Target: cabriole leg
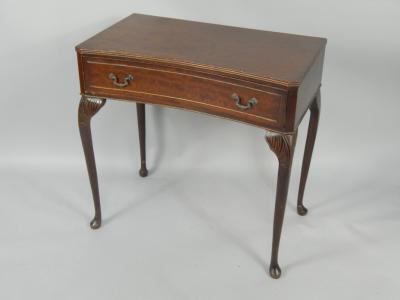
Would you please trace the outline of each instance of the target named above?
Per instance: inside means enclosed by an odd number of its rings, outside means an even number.
[[[314,146],[317,132],[320,113],[321,99],[320,90],[318,90],[317,94],[309,109],[310,109],[310,117],[308,131],[305,148],[302,166],[300,183],[297,204],[297,210],[298,214],[303,216],[307,214],[307,210],[303,203],[303,199],[305,187],[309,170],[311,160]]]
[[[146,155],[145,134],[145,104],[141,103],[137,103],[137,117],[138,123],[139,137],[140,149],[141,167],[139,171],[139,175],[142,177],[146,177],[148,175],[148,171],[146,167]]]
[[[282,227],[284,216],[289,185],[292,161],[296,141],[297,133],[291,134],[285,134],[267,133],[266,140],[270,148],[277,156],[279,163],[276,197],[274,219],[272,249],[270,266],[269,271],[272,278],[276,279],[281,276],[281,270],[278,263],[278,254]]]
[[[105,99],[94,98],[82,96],[79,106],[78,117],[79,127],[81,139],[86,161],[86,163],[90,181],[94,203],[95,213],[94,219],[91,221],[90,225],[92,229],[98,229],[101,225],[101,212],[98,182],[92,139],[91,130],[91,119],[104,105],[106,101]]]

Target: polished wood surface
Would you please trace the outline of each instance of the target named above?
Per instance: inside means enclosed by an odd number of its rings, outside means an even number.
[[[77,46],[78,53],[98,54],[144,58],[160,60],[177,65],[186,65],[203,67],[207,69],[218,69],[227,73],[248,75],[269,81],[279,82],[285,85],[300,83],[318,55],[325,47],[326,39],[266,31],[219,25],[137,14],[133,14]]]
[[[310,110],[310,120],[302,168],[297,208],[299,215],[305,215],[307,211],[302,202],[318,126],[321,97],[320,91],[326,39],[281,33],[248,29],[134,14],[77,46],[80,85],[82,98],[79,107],[79,126],[94,200],[95,216],[91,223],[93,230],[101,226],[100,198],[90,125],[90,120],[103,106],[107,98],[136,102],[139,137],[141,166],[139,172],[142,177],[147,176],[145,139],[146,135],[145,104],[149,103],[206,113],[253,125],[267,130],[266,142],[277,157],[279,162],[273,231],[270,274],[274,278],[280,278],[281,269],[278,263],[278,254],[298,126],[306,112]]]
[[[231,80],[227,78],[214,78],[200,74],[194,74],[170,68],[161,68],[156,65],[133,63],[128,61],[91,57],[83,61],[84,70],[85,94],[107,97],[140,100],[150,103],[194,110],[233,119],[262,127],[269,127],[278,130],[284,126],[286,97],[285,92],[255,84],[250,84],[244,81],[236,80]],[[259,103],[248,109],[243,109],[236,106],[231,96],[235,94],[239,95],[244,105],[250,99],[255,97]],[[114,74],[121,83],[130,75],[134,78],[124,87],[115,86],[114,81],[109,79],[109,74]]]
[[[182,74],[186,76],[182,81],[167,84],[174,85],[177,90],[182,89],[197,76],[205,77],[209,80],[221,81],[250,88],[264,90],[281,97],[284,103],[279,103],[285,112],[283,123],[273,126],[274,131],[287,132],[294,132],[308,108],[321,81],[326,39],[266,31],[256,30],[151,16],[133,14],[77,46],[81,77],[87,72],[95,71],[96,67],[91,68],[88,63],[101,60],[109,64],[102,67],[106,71],[113,63],[112,58],[118,58],[117,64],[121,64],[120,68],[114,67],[124,76],[124,66],[148,68],[171,72],[171,79]],[[149,94],[133,95],[134,91],[127,89],[123,98],[149,101],[153,98],[154,103],[167,105],[159,99]],[[213,109],[209,110],[206,106],[188,102],[178,103],[175,107],[186,105],[188,109],[215,114]],[[93,91],[93,82],[88,82],[86,77],[81,80],[81,94],[100,94],[99,90]],[[121,98],[122,90],[103,90],[101,94],[105,96]],[[262,127],[270,126],[261,121],[257,122],[244,120],[245,122]],[[225,111],[219,114],[232,119],[238,119]],[[173,94],[168,96],[176,101],[181,102],[181,98]],[[209,95],[205,100],[211,101],[215,95]],[[241,97],[246,101],[248,92]],[[105,80],[109,74],[102,74]]]

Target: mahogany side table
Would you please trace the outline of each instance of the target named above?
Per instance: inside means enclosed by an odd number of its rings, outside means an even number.
[[[84,42],[76,47],[79,69],[81,96],[78,115],[80,132],[94,201],[95,215],[90,224],[94,230],[101,226],[100,198],[90,124],[91,119],[104,105],[107,98],[136,102],[138,122],[141,163],[140,176],[147,176],[145,145],[145,103],[160,105],[207,113],[256,126],[267,130],[266,141],[278,158],[279,164],[273,230],[272,251],[269,273],[274,278],[280,278],[281,272],[278,262],[278,251],[286,203],[293,156],[298,126],[306,112],[310,109],[310,120],[302,167],[297,209],[298,215],[305,215],[307,211],[303,204],[303,196],[318,126],[321,99],[320,90],[326,39],[281,33],[225,26],[137,14],[133,14]]]

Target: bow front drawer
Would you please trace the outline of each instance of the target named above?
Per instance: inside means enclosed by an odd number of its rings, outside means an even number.
[[[111,58],[88,57],[83,58],[83,89],[85,94],[108,98],[112,98],[165,105],[175,107],[183,107],[191,110],[204,112],[258,125],[264,127],[273,127],[279,129],[285,120],[286,97],[285,93],[267,86],[246,81],[220,76],[212,76],[208,74],[180,69],[137,62],[116,60]]]

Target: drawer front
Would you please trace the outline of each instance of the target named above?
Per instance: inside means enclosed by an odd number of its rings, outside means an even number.
[[[280,129],[284,121],[285,111],[285,94],[269,90],[264,86],[222,77],[210,77],[205,74],[192,73],[186,70],[179,70],[140,63],[136,63],[109,59],[86,57],[83,62],[83,86],[85,94],[120,99],[130,100],[176,107],[208,113],[241,121],[264,127]]]

